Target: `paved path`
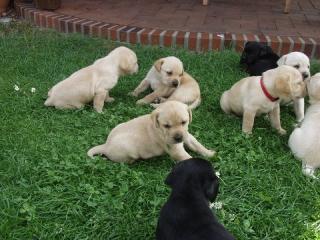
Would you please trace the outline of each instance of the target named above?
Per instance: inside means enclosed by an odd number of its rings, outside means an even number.
[[[56,12],[83,18],[118,24],[151,28],[155,28],[195,32],[245,33],[274,35],[283,36],[309,37],[320,38],[320,0],[293,0],[290,14],[283,14],[284,0],[210,0],[209,6],[202,6],[200,0],[89,0],[62,0],[62,7],[56,11]]]

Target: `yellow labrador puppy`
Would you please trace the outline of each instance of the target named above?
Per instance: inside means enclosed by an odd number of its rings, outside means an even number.
[[[115,100],[109,96],[109,92],[117,83],[119,77],[128,74],[132,74],[138,71],[137,57],[135,53],[131,50],[125,47],[118,47],[109,53],[106,57],[98,59],[91,65],[79,70],[66,79],[60,82],[50,89],[48,94],[48,98],[45,102],[45,106],[54,106],[59,109],[70,109],[83,107],[84,105],[93,101],[93,105],[97,112],[102,112],[104,102],[111,102]]]
[[[309,79],[310,77],[310,61],[309,59],[304,53],[300,52],[292,52],[282,56],[277,62],[278,66],[287,65],[287,66],[291,66],[297,69],[301,74],[304,80]],[[305,106],[304,102],[304,98],[293,99],[294,106],[294,110],[296,117],[297,122],[301,122],[303,120],[304,116],[304,106]],[[282,103],[286,104],[289,102],[284,102]]]
[[[316,169],[320,167],[320,73],[318,73],[309,80],[307,80],[307,87],[311,106],[307,110],[305,117],[300,127],[295,129],[290,136],[289,141],[289,146],[294,155],[298,158],[302,160],[302,171],[304,174],[313,178],[316,178],[314,174]]]
[[[216,152],[207,149],[192,136],[188,131],[188,125],[191,121],[192,117],[191,111],[188,106],[180,102],[174,101],[167,101],[154,110],[151,114],[144,115],[118,125],[110,133],[105,144],[94,147],[89,150],[87,154],[91,157],[98,154],[104,155],[111,160],[115,162],[122,162],[131,163],[139,159],[146,159],[162,155],[167,152],[172,159],[179,161],[191,158],[184,148],[184,144],[190,149],[197,152],[206,157],[212,157]]]
[[[177,57],[169,56],[171,57],[162,58],[156,61],[150,70],[145,78],[134,91],[129,94],[136,97],[141,93],[150,87],[153,91],[152,93],[137,101],[137,104],[148,104],[154,102],[164,102],[167,100],[173,100],[182,102],[188,105],[193,109],[199,105],[201,101],[200,93],[200,89],[197,81],[188,74],[184,72],[182,63]]]
[[[262,77],[258,76],[248,77],[241,80],[233,85],[230,90],[224,92],[220,100],[220,104],[223,111],[229,114],[233,113],[239,116],[243,116],[242,130],[244,133],[251,134],[254,123],[254,117],[265,113],[269,114],[272,126],[277,129],[280,134],[286,134],[286,131],[281,127],[280,118],[280,111],[279,100],[291,100],[304,97],[306,93],[305,82],[304,84],[302,76],[298,70],[289,66],[282,66],[264,72]]]

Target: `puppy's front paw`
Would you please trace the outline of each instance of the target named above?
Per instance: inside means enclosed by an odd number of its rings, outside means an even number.
[[[281,128],[279,130],[278,128],[278,133],[281,135],[286,135],[287,131],[285,129]]]
[[[111,97],[110,97],[106,99],[105,102],[110,103],[114,101],[115,99]]]
[[[146,101],[147,100],[142,99],[139,100],[135,103],[138,105],[144,105],[149,103]]]
[[[214,150],[208,150],[204,153],[204,157],[208,157],[209,158],[213,157],[216,153]]]
[[[243,129],[242,132],[247,135],[251,135],[252,133],[252,131],[251,130],[247,130]]]
[[[129,92],[128,95],[130,96],[137,97],[139,95],[133,91],[131,92]]]

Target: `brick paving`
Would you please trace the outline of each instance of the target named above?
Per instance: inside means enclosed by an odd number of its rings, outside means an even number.
[[[31,4],[22,3],[17,0],[15,6],[18,16],[40,27],[47,28],[52,28],[65,33],[77,32],[87,35],[96,36],[117,41],[174,48],[179,47],[200,52],[230,48],[241,52],[246,41],[255,41],[264,43],[272,47],[274,51],[280,55],[293,51],[300,51],[312,58],[320,59],[320,21],[319,0],[302,0],[298,2],[293,1],[293,5],[290,14],[282,14],[283,8],[279,1],[271,0],[267,2],[259,2],[253,4],[251,0],[220,0],[211,0],[209,6],[202,6],[200,0],[119,0],[79,0],[75,3],[68,0],[62,0],[62,7],[56,11],[52,12],[37,9]]]
[[[137,26],[147,28],[155,28],[195,32],[244,33],[277,35],[281,36],[312,37],[319,38],[320,34],[320,0],[293,0],[290,13],[283,14],[284,0],[210,0],[208,6],[202,6],[201,0],[76,0],[62,0],[62,7],[55,12],[77,17],[124,25]]]

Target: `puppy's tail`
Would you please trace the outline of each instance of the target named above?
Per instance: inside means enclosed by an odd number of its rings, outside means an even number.
[[[94,154],[95,155],[101,154],[106,156],[107,155],[106,150],[106,144],[101,144],[103,145],[99,145],[92,148],[87,152],[87,155],[91,158],[93,158]]]
[[[228,91],[225,91],[222,95],[220,100],[220,104],[221,108],[225,113],[230,114],[231,112],[229,105],[228,98]]]
[[[190,104],[189,107],[190,109],[194,109],[200,105],[201,101],[201,97],[198,97],[195,101]]]

